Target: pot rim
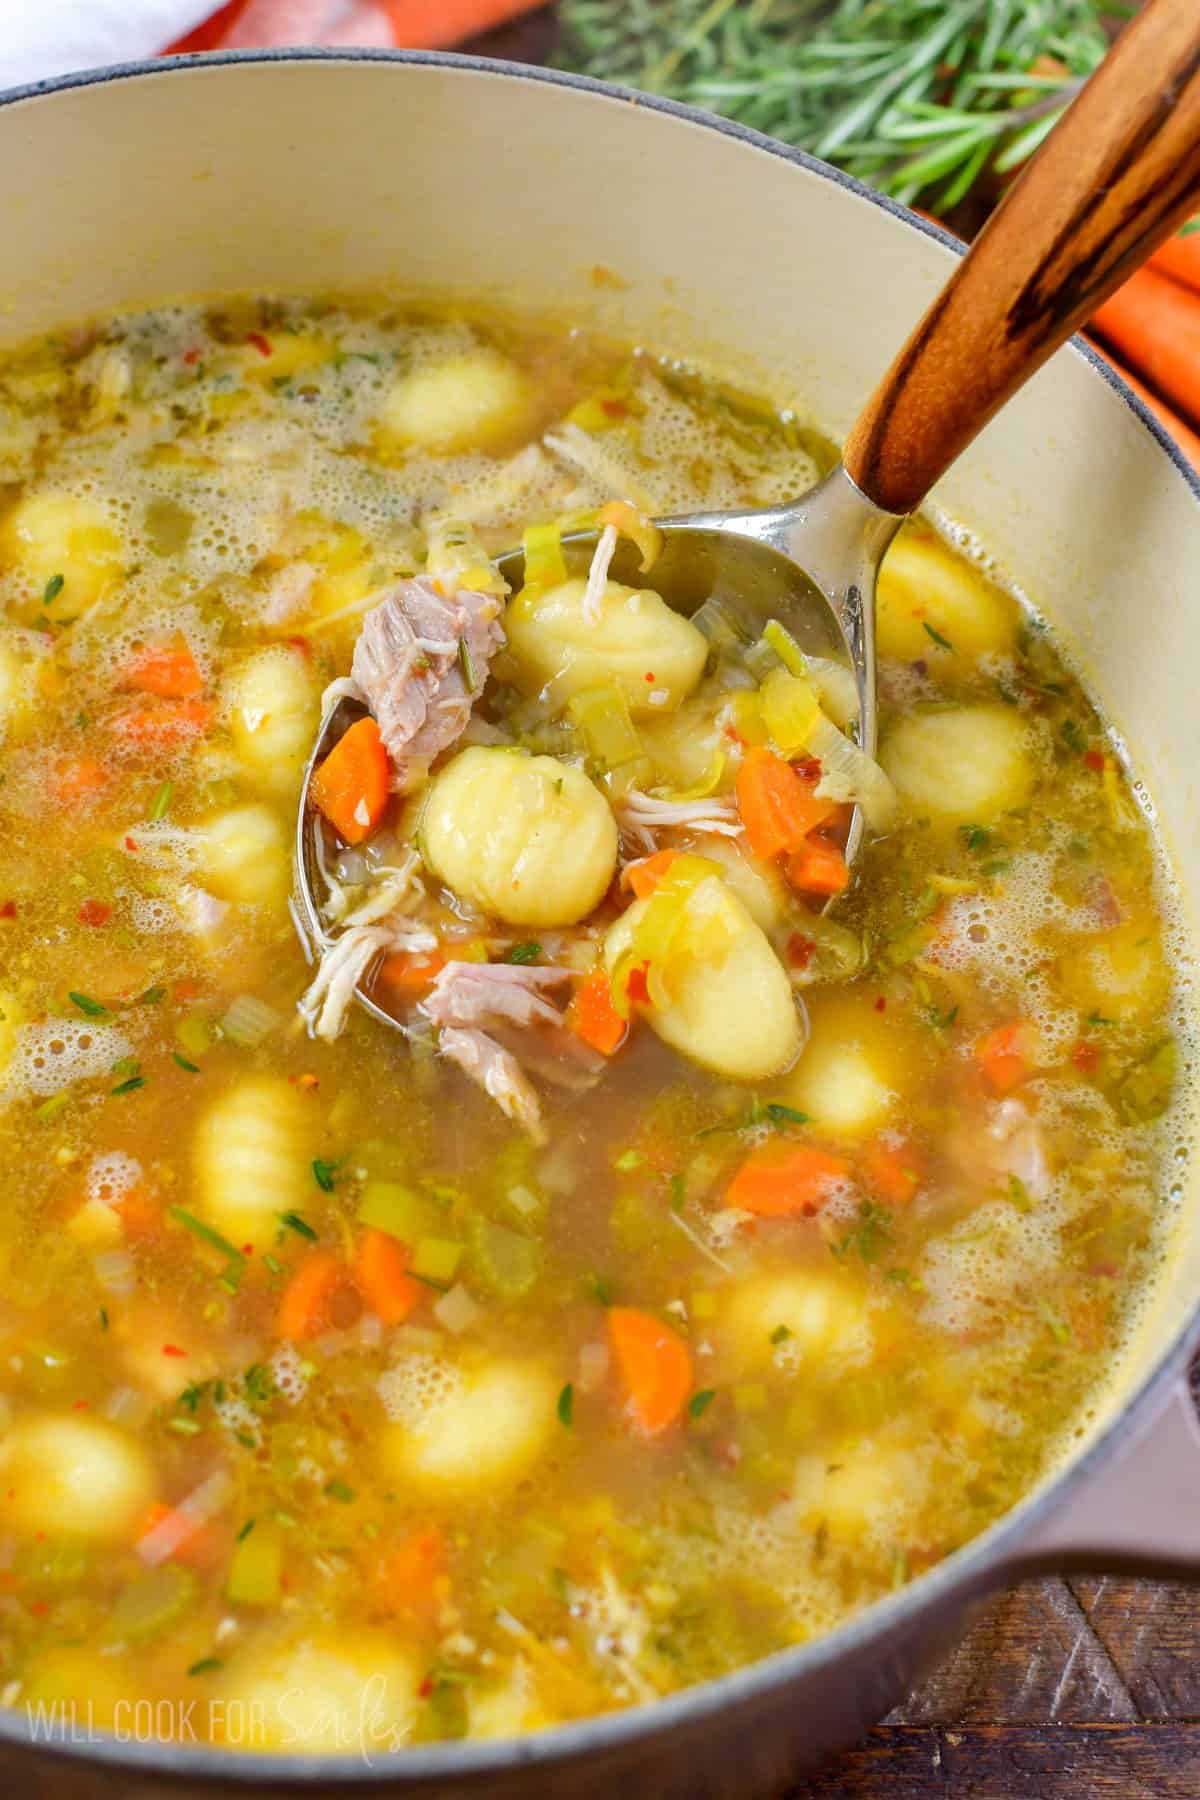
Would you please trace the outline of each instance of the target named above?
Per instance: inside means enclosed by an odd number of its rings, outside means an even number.
[[[123,1741],[110,1732],[77,1744],[49,1735],[37,1738],[15,1708],[0,1707],[0,1744],[45,1751],[62,1761],[82,1760],[180,1779],[215,1778],[233,1785],[410,1782],[477,1778],[502,1768],[563,1764],[710,1716],[821,1670],[908,1625],[927,1609],[1002,1584],[1006,1570],[1020,1567],[1021,1539],[1114,1458],[1130,1415],[1149,1410],[1153,1398],[1164,1399],[1200,1343],[1200,1301],[1165,1350],[1083,1455],[1043,1481],[980,1534],[895,1592],[821,1637],[663,1698],[506,1740],[422,1746],[373,1755],[369,1750],[331,1756],[267,1753],[155,1740]],[[447,51],[297,48],[223,51],[132,61],[84,70],[0,91],[0,109],[78,89],[244,64],[388,64],[542,83],[665,115],[686,126],[716,132],[830,182],[961,256],[966,246],[946,230],[827,163],[741,123],[674,101],[567,71]],[[1155,440],[1200,506],[1200,477],[1144,403],[1095,349],[1077,334],[1060,353],[1078,357],[1113,390]]]

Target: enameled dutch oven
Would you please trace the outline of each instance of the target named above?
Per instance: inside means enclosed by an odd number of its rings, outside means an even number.
[[[753,133],[663,102],[521,67],[450,57],[293,53],[133,65],[0,96],[0,338],[7,342],[107,311],[237,291],[379,290],[534,307],[675,355],[700,357],[842,432],[945,276],[956,248],[944,236],[832,170]],[[1175,1249],[1106,1394],[1056,1472],[986,1534],[828,1637],[658,1703],[523,1739],[317,1760],[216,1751],[187,1742],[122,1742],[95,1732],[38,1744],[21,1710],[0,1711],[0,1785],[11,1794],[126,1796],[389,1792],[506,1796],[688,1795],[769,1795],[881,1717],[953,1642],[980,1598],[1027,1572],[1072,1567],[1200,1574],[1200,1437],[1185,1385],[1188,1356],[1200,1336],[1200,1211],[1196,1159],[1181,1150],[1175,1191],[1161,1200],[1180,1215]],[[1150,791],[1189,913],[1200,896],[1200,728],[1193,669],[1200,656],[1200,488],[1139,402],[1080,344],[1058,353],[954,468],[934,497],[944,512],[972,528],[1058,627]],[[597,284],[598,266],[622,280]]]

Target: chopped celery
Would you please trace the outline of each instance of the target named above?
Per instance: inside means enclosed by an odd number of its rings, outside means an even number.
[[[380,1230],[409,1244],[415,1243],[426,1231],[431,1222],[429,1207],[422,1197],[412,1189],[398,1182],[370,1180],[365,1184],[358,1210],[358,1218],[364,1224]]]
[[[655,796],[676,803],[683,803],[710,797],[720,788],[728,760],[722,750],[716,750],[707,767],[699,779],[689,787],[675,789],[657,786],[653,791]]]
[[[178,1021],[175,1027],[175,1036],[182,1049],[192,1055],[201,1055],[210,1048],[213,1040],[211,1026],[205,1015],[197,1012],[188,1014]]]
[[[778,620],[770,619],[763,630],[763,639],[775,653],[788,671],[794,676],[803,677],[807,675],[807,661],[797,641]]]
[[[570,718],[582,735],[589,755],[603,771],[613,770],[642,755],[641,739],[633,725],[625,696],[614,684],[581,691],[572,697],[567,708]]]
[[[615,387],[603,386],[576,403],[566,415],[567,422],[573,424],[590,433],[605,431],[619,425],[628,414],[628,407],[622,392]]]
[[[433,1237],[423,1237],[417,1242],[411,1267],[412,1274],[424,1280],[447,1285],[454,1280],[465,1246],[455,1241]]]
[[[519,1298],[529,1291],[536,1282],[542,1266],[542,1247],[533,1240],[477,1215],[471,1225],[472,1262],[478,1279],[498,1297],[507,1300]]]
[[[768,730],[763,718],[758,691],[737,690],[729,698],[730,723],[735,734],[745,744],[754,746],[766,744]]]
[[[806,749],[813,730],[820,717],[820,706],[815,690],[807,679],[776,668],[768,674],[759,691],[759,702],[762,719],[776,747],[786,756]]]
[[[270,1524],[262,1524],[234,1546],[225,1595],[231,1604],[266,1607],[277,1605],[280,1599],[283,1562],[283,1544],[281,1536]]]
[[[141,1571],[121,1592],[108,1613],[107,1630],[114,1639],[134,1645],[144,1644],[160,1635],[173,1625],[190,1605],[197,1593],[199,1584],[195,1575],[174,1561]]]
[[[557,522],[527,527],[523,535],[524,563],[524,587],[553,587],[565,581],[568,573],[561,546],[561,531]]]

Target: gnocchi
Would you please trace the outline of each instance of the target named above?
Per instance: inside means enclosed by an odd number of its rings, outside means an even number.
[[[699,848],[704,857],[718,865],[723,881],[744,906],[757,925],[769,934],[778,927],[784,915],[787,897],[778,866],[763,860],[737,842],[723,837],[711,836],[705,838]]]
[[[1016,643],[1017,610],[1014,602],[969,563],[962,559],[922,524],[906,527],[889,549],[877,578],[877,645],[880,655],[905,660],[972,661],[986,654],[1010,655]]]
[[[623,694],[633,718],[656,718],[680,706],[701,680],[708,652],[706,639],[690,620],[675,612],[653,590],[631,588],[610,580],[606,584],[595,623],[584,614],[585,580],[574,577],[548,590],[525,589],[510,604],[506,620],[508,648],[523,686],[533,693],[552,681],[563,700],[590,688],[613,682]]]
[[[989,824],[1002,814],[1025,805],[1033,790],[1037,770],[1031,752],[1031,732],[1020,714],[1006,707],[983,704],[907,715],[889,734],[879,760],[911,813],[941,822]]]
[[[887,1123],[899,1101],[919,1077],[926,1058],[917,1035],[874,1009],[874,996],[852,989],[814,996],[809,1008],[810,1034],[805,1050],[789,1077],[783,1094],[787,1102],[810,1116],[822,1131],[842,1137],[858,1137]]]
[[[902,1541],[911,1521],[926,1497],[930,1479],[929,1467],[909,1448],[865,1441],[851,1446],[838,1446],[827,1455],[806,1455],[799,1458],[793,1474],[791,1506],[799,1517],[813,1524],[821,1523],[840,1536],[860,1536],[874,1539],[882,1550]]]
[[[670,1002],[665,1008],[642,1003],[636,1008],[662,1040],[703,1067],[733,1080],[755,1081],[778,1073],[796,1057],[801,1045],[800,1021],[788,976],[761,928],[725,881],[714,875],[701,880],[687,897],[684,931],[705,939],[704,954],[681,956],[666,976]],[[605,942],[605,960],[610,976],[629,948],[650,901],[638,900],[609,928]]]
[[[802,1374],[806,1365],[826,1367],[831,1361],[845,1367],[866,1363],[875,1348],[864,1296],[843,1281],[809,1268],[797,1267],[767,1272],[733,1288],[722,1319],[723,1332],[743,1368],[765,1368],[778,1360],[777,1349],[782,1339],[789,1360],[796,1359]]]
[[[322,1636],[297,1640],[271,1636],[247,1648],[231,1664],[222,1681],[223,1708],[218,1709],[231,1729],[250,1732],[250,1741],[238,1740],[239,1748],[288,1751],[301,1754],[384,1755],[409,1739],[417,1713],[417,1691],[423,1671],[409,1647],[382,1632],[363,1632],[351,1638]]]
[[[270,794],[289,795],[296,791],[311,748],[319,717],[317,694],[302,653],[283,647],[256,651],[233,669],[223,686],[224,700],[229,712],[234,749],[257,786]]]
[[[73,1413],[34,1413],[18,1419],[0,1445],[0,1514],[20,1533],[48,1532],[103,1541],[127,1539],[155,1496],[152,1466],[146,1449],[102,1419]]]
[[[1066,998],[1081,1009],[1127,1022],[1155,1012],[1166,998],[1170,979],[1157,937],[1146,919],[1131,918],[1091,938],[1082,938],[1059,957],[1056,966],[1057,983]]]
[[[27,621],[73,617],[94,604],[117,579],[121,570],[121,545],[103,507],[94,500],[46,490],[23,498],[0,524],[0,563],[19,571],[25,587],[22,612]]]
[[[286,898],[291,876],[283,827],[275,814],[264,804],[248,803],[210,818],[200,829],[200,873],[206,887],[220,899],[248,904],[279,905]]]
[[[0,636],[0,739],[8,731],[23,724],[32,709],[35,696],[35,670],[29,659],[22,654],[13,635]]]
[[[305,1149],[308,1136],[307,1115],[297,1092],[282,1078],[262,1076],[244,1079],[224,1094],[201,1119],[195,1137],[193,1158],[200,1213],[236,1245],[270,1246],[278,1227],[278,1214],[304,1206],[311,1180]]]
[[[415,369],[399,378],[387,394],[377,423],[376,442],[382,450],[396,452],[410,447],[441,453],[496,446],[518,437],[532,423],[534,396],[529,379],[508,359],[490,347],[482,346],[445,361]]]
[[[543,928],[576,923],[596,906],[614,877],[617,852],[617,830],[609,804],[581,769],[546,756],[528,756],[499,748],[472,746],[459,753],[431,782],[421,817],[419,839],[425,863],[447,886],[488,913],[513,925]]]
[[[464,1376],[462,1382],[430,1402],[416,1420],[387,1424],[378,1437],[378,1455],[388,1476],[426,1491],[451,1490],[462,1496],[494,1490],[521,1478],[544,1452],[554,1421],[556,1385],[545,1367],[528,1362],[495,1362]]]

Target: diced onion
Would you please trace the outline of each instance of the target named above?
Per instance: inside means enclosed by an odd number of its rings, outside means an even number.
[[[282,1015],[262,1000],[252,995],[239,995],[233,1000],[219,1024],[222,1036],[245,1048],[254,1048],[283,1023]]]
[[[102,1288],[111,1295],[122,1297],[131,1293],[136,1283],[136,1270],[133,1256],[126,1250],[114,1250],[97,1255],[93,1265],[97,1280]]]
[[[874,829],[884,829],[892,822],[898,809],[898,800],[891,782],[883,770],[828,719],[821,714],[805,748],[822,763],[822,774],[816,790],[819,797],[859,804],[867,821]]]
[[[809,656],[807,660],[807,673],[818,693],[823,710],[832,718],[835,724],[844,730],[859,714],[859,700],[857,686],[853,672],[847,664],[821,657]]]
[[[381,1346],[383,1339],[383,1325],[380,1317],[373,1313],[364,1313],[359,1322],[359,1338],[361,1346],[365,1349],[374,1349]]]
[[[471,1328],[483,1315],[483,1310],[475,1301],[462,1283],[457,1283],[448,1292],[441,1296],[431,1310],[446,1329],[457,1335]]]
[[[679,789],[657,787],[652,790],[654,797],[675,803],[687,803],[707,798],[717,792],[721,785],[728,760],[723,752],[717,749],[702,776],[690,787]]]
[[[608,1346],[602,1342],[585,1343],[580,1347],[577,1386],[583,1394],[595,1393],[603,1384],[608,1374],[610,1358]]]
[[[732,609],[716,595],[710,595],[692,616],[691,622],[714,647],[720,649],[733,649],[742,646],[746,640],[746,634],[741,621]]]
[[[798,676],[783,669],[775,669],[770,672],[762,683],[759,694],[759,706],[762,719],[777,749],[786,757],[808,749],[812,732],[820,716],[819,700],[812,684],[803,676]]]
[[[524,586],[529,587],[554,587],[567,580],[568,573],[561,546],[561,528],[554,522],[527,527],[523,535],[524,567]]]
[[[144,1564],[153,1567],[167,1560],[204,1526],[227,1506],[234,1493],[234,1484],[228,1472],[222,1468],[211,1474],[155,1524],[134,1545],[136,1552]]]

